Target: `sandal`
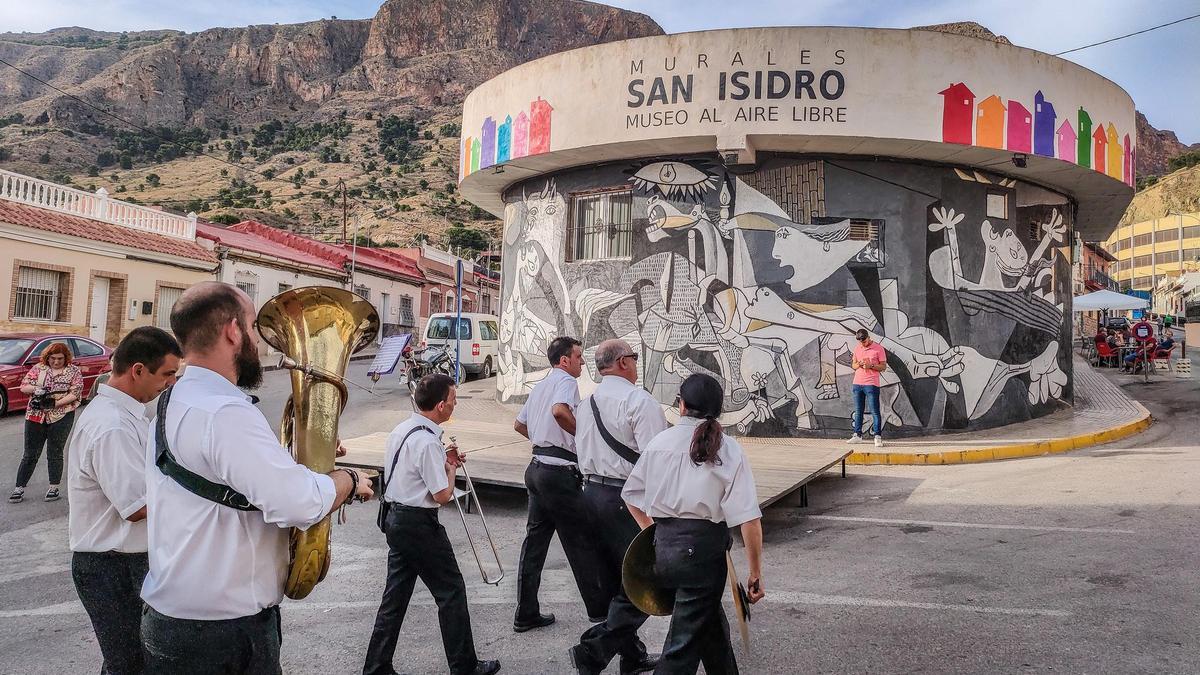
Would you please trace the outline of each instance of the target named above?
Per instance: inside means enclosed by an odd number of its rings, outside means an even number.
[[[60,495],[59,488],[55,487],[52,487],[48,489],[44,498],[44,501],[49,502],[56,501],[60,499]]]
[[[24,493],[24,489],[16,488],[10,495],[8,499],[9,503],[18,503],[23,501]]]

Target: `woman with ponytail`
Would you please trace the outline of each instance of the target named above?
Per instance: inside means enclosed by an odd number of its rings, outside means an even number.
[[[701,662],[709,675],[738,673],[730,639],[728,622],[721,604],[727,578],[725,554],[731,545],[730,528],[739,527],[746,547],[750,568],[746,586],[752,603],[765,596],[761,576],[762,535],[761,514],[750,464],[737,441],[725,434],[719,421],[724,397],[721,385],[709,375],[693,374],[682,383],[679,396],[680,423],[654,437],[643,451],[621,493],[629,510],[643,529],[655,522],[656,575],[674,588],[675,600],[671,623],[656,674],[695,674]]]

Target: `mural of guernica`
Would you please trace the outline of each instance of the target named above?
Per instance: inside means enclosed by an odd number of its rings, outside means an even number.
[[[889,368],[882,378],[881,411],[889,436],[993,426],[1047,414],[1071,399],[1068,258],[1073,207],[1063,196],[1009,178],[970,170],[887,162],[773,159],[751,173],[737,174],[703,159],[684,158],[588,168],[525,182],[506,194],[499,397],[519,402],[546,372],[545,346],[557,334],[577,335],[590,347],[609,337],[621,337],[640,350],[641,383],[669,409],[682,379],[695,372],[709,373],[727,384],[724,423],[740,433],[758,435],[841,435],[850,426],[853,333],[865,327],[889,352]]]

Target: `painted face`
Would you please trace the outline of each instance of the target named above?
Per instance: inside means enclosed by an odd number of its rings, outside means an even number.
[[[642,167],[630,179],[638,188],[646,191],[655,190],[670,199],[677,197],[695,199],[699,199],[716,184],[715,177],[687,163],[671,161],[667,162],[655,162]]]
[[[530,276],[536,276],[541,266],[541,261],[539,253],[536,247],[530,244],[526,244],[520,251],[518,255],[518,269]]]
[[[781,267],[790,267],[793,271],[788,283],[792,291],[801,291],[820,283],[860,253],[869,242],[861,239],[848,239],[845,234],[848,230],[848,220],[828,225],[812,227],[796,224],[778,226],[772,252],[772,257],[779,261]]]
[[[997,263],[1002,273],[1009,276],[1021,276],[1028,264],[1028,254],[1023,244],[1012,229],[1007,229],[990,243],[989,247],[995,252]]]

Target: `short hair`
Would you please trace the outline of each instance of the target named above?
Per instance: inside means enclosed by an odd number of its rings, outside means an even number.
[[[451,390],[455,385],[454,380],[445,374],[435,373],[422,377],[417,384],[412,397],[419,411],[431,411],[440,403],[447,400]]]
[[[151,326],[143,326],[134,329],[122,339],[114,351],[112,366],[114,375],[124,374],[137,363],[141,363],[153,373],[157,372],[169,354],[182,358],[182,351],[178,342],[167,332],[159,328]]]
[[[547,357],[551,367],[557,366],[562,358],[570,356],[573,348],[577,346],[581,347],[582,343],[577,339],[567,336],[558,336],[550,344],[547,351]]]
[[[235,286],[218,282],[209,282],[201,289],[188,289],[170,311],[170,327],[185,351],[204,351],[215,345],[225,325],[232,320],[242,321],[243,308],[241,299]]]
[[[595,349],[594,358],[595,365],[598,371],[602,372],[615,366],[618,360],[627,353],[625,350],[630,347],[623,341],[614,339],[602,343]]]
[[[70,350],[64,342],[53,342],[42,351],[39,358],[41,365],[49,366],[49,358],[54,355],[64,355],[64,367],[72,364],[73,356]]]
[[[869,332],[865,329],[858,329],[855,333],[855,338],[860,341],[869,337]]]

